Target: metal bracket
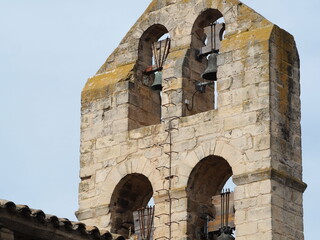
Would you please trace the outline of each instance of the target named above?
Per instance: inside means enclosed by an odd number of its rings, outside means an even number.
[[[195,87],[196,91],[200,92],[201,93],[205,93],[206,86],[211,85],[215,84],[214,83],[213,81],[211,82],[197,82],[195,83]]]
[[[225,31],[225,24],[223,23],[219,23],[215,22],[204,28],[204,31],[207,37],[207,42],[206,46],[201,48],[199,53],[198,58],[205,56],[214,52],[219,52],[220,47],[223,36],[223,32]]]

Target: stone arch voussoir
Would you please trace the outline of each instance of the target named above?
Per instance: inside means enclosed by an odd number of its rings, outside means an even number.
[[[192,151],[189,152],[186,157],[182,159],[180,164],[184,165],[184,172],[191,172],[196,165],[203,159],[209,156],[216,156],[221,157],[226,160],[231,167],[234,175],[239,175],[245,171],[245,155],[239,150],[233,146],[229,144],[224,141],[217,141],[213,140],[209,143],[206,143],[199,146]],[[183,186],[187,185],[187,182],[180,182],[179,185]]]
[[[212,155],[219,156],[225,159],[229,164],[232,168],[233,172],[233,175],[238,175],[242,173],[245,169],[245,160],[244,162],[245,157],[243,153],[240,150],[229,144],[224,141],[217,141],[214,148],[211,153]]]
[[[105,182],[107,183],[108,187],[109,188],[104,188],[104,196],[108,197],[109,198],[104,200],[109,203],[113,192],[117,184],[126,176],[132,174],[139,174],[143,175],[148,178],[152,185],[153,189],[159,189],[162,187],[157,185],[161,184],[156,180],[161,179],[161,178],[160,174],[150,162],[149,160],[143,157],[140,157],[142,158],[124,161],[118,164],[112,169]]]

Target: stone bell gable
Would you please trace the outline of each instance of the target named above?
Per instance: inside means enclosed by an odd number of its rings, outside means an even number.
[[[89,78],[82,92],[81,125],[81,151],[78,220],[127,237],[134,236],[134,212],[146,206],[152,196],[155,204],[153,239],[204,239],[205,216],[217,217],[212,197],[219,195],[226,181],[231,177],[236,185],[234,192],[234,222],[237,240],[264,239],[303,239],[302,195],[306,187],[302,180],[299,58],[294,39],[290,34],[270,22],[241,2],[234,0],[154,0],[102,66],[94,77]],[[205,83],[201,76],[210,64],[206,56],[201,55],[202,50],[208,46],[208,26],[212,26],[218,21],[226,28],[221,39],[221,46],[217,51],[217,80],[206,85],[205,92],[196,91],[195,85]],[[162,81],[160,91],[154,91],[153,87],[159,76]]]

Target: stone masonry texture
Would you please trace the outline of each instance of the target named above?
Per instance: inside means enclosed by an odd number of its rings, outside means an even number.
[[[302,196],[306,186],[302,181],[302,177],[299,56],[292,36],[237,0],[153,0],[149,6],[95,75],[88,80],[82,92],[79,202],[78,219],[84,223],[127,236],[132,224],[132,212],[146,205],[152,196],[155,203],[155,215],[160,216],[154,219],[154,239],[168,236],[168,195],[175,199],[171,204],[171,221],[177,223],[171,225],[170,234],[171,239],[201,239],[201,214],[214,214],[210,197],[218,194],[231,175],[236,186],[234,192],[236,240],[304,240]],[[197,52],[203,45],[203,28],[222,17],[225,21],[226,30],[218,58],[218,77],[216,91],[218,96],[213,95],[214,90],[211,85],[204,94],[196,93],[194,99],[194,107],[191,111],[185,102],[191,102],[195,82],[203,81],[200,76],[208,64],[206,59],[196,59]],[[152,53],[149,43],[157,41],[163,34],[169,34],[171,41],[171,48],[163,68],[162,96],[150,89],[153,78],[145,75],[143,71],[151,63]],[[168,187],[168,165],[170,161],[172,178]],[[212,107],[216,98],[217,108]]]

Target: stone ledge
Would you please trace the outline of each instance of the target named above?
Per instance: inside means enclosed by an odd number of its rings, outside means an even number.
[[[186,187],[181,187],[179,188],[171,189],[170,192],[171,197],[175,198],[176,197],[180,199],[187,197],[187,192]],[[155,200],[155,202],[164,200],[165,199],[168,197],[168,191],[159,191],[159,193],[154,192],[156,193],[153,196],[153,197]]]
[[[263,170],[250,173],[233,176],[233,182],[237,185],[242,185],[260,181],[267,180],[267,179],[274,180],[280,183],[296,190],[303,193],[306,189],[307,188],[307,184],[291,176],[289,176],[285,173],[274,169],[265,169]]]
[[[92,210],[90,209],[88,210],[82,210],[84,211],[80,210],[76,211],[75,214],[78,220],[79,219],[81,221],[89,219],[93,217],[94,215]]]

